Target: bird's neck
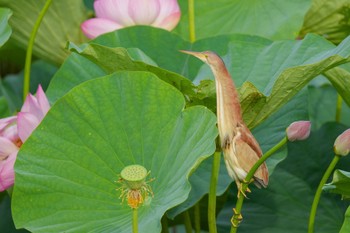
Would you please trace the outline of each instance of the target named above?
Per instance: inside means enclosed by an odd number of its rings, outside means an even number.
[[[233,81],[230,75],[225,67],[222,67],[221,70],[213,70],[216,80],[217,105],[217,110],[218,124],[221,137],[226,137],[226,134],[231,134],[235,129],[238,123],[242,122],[242,119],[240,103],[238,93],[235,86]]]

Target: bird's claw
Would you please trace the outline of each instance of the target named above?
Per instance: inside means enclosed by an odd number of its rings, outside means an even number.
[[[238,228],[239,224],[243,221],[243,216],[239,213],[237,211],[234,207],[233,210],[234,214],[233,217],[231,219],[231,223],[233,227]]]
[[[249,182],[244,179],[243,178],[242,183],[246,184],[250,184],[250,182]]]

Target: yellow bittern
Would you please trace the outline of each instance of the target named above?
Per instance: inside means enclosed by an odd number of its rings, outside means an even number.
[[[240,193],[241,187],[241,182],[250,182],[245,180],[246,175],[252,167],[262,155],[262,152],[258,143],[244,122],[242,116],[240,103],[238,93],[231,77],[223,61],[216,53],[209,51],[202,52],[184,51],[180,52],[195,56],[210,66],[215,78],[216,86],[217,108],[217,117],[219,134],[225,162],[228,173],[232,179],[234,179]],[[254,182],[257,187],[266,187],[268,184],[268,170],[266,165],[264,162],[256,172],[254,176]]]

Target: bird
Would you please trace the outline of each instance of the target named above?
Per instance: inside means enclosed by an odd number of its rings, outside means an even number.
[[[238,190],[238,195],[241,193],[245,196],[244,192],[242,192],[242,183],[248,183],[253,182],[259,188],[263,187],[266,188],[268,184],[269,176],[268,169],[265,162],[260,166],[254,175],[253,179],[250,182],[245,180],[247,174],[253,166],[263,154],[259,144],[243,120],[239,97],[236,87],[232,78],[226,67],[224,62],[219,55],[212,51],[196,52],[194,51],[180,50],[182,52],[193,56],[199,59],[208,65],[213,73],[215,78],[217,106],[217,122],[220,140],[220,144],[224,155],[225,164],[229,175],[236,183]]]

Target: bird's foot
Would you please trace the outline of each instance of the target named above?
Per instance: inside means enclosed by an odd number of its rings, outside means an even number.
[[[233,210],[234,214],[233,217],[231,219],[231,223],[233,227],[238,228],[239,224],[243,221],[243,216],[239,213],[237,211],[234,207]]]
[[[238,199],[240,195],[242,195],[247,199],[249,199],[246,194],[247,192],[250,193],[251,193],[251,191],[248,187],[247,185],[244,190],[243,184],[250,184],[244,180],[243,181],[243,182],[239,184],[237,197]]]

